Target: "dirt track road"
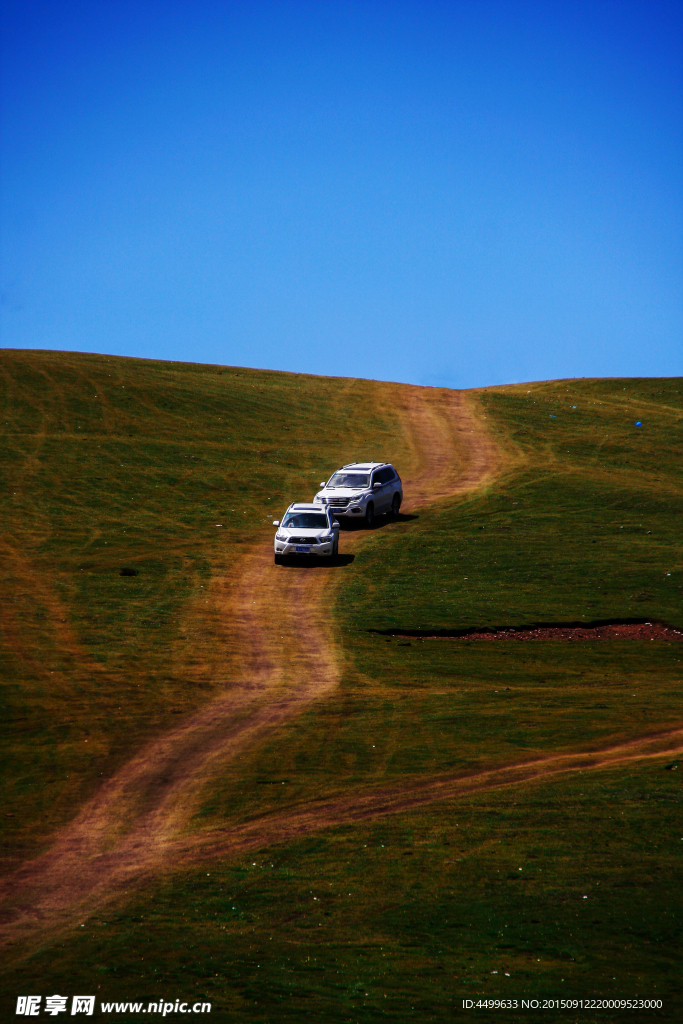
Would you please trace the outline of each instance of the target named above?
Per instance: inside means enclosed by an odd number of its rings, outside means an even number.
[[[195,836],[191,843],[179,839],[175,846],[175,855],[178,861],[195,862],[200,850],[202,857],[234,855],[274,843],[293,840],[315,831],[412,810],[433,802],[465,796],[479,791],[497,789],[546,779],[563,774],[613,768],[636,761],[675,757],[683,754],[683,728],[639,738],[630,742],[592,751],[546,757],[461,776],[443,776],[412,781],[401,787],[380,789],[332,801],[313,802],[301,808],[294,808],[228,829],[203,833],[199,847]]]
[[[58,931],[150,877],[219,851],[226,853],[285,839],[319,828],[403,810],[484,787],[513,784],[558,772],[601,767],[683,749],[683,731],[606,751],[509,766],[464,779],[446,778],[413,782],[404,789],[358,795],[328,804],[295,809],[223,832],[183,834],[210,773],[280,727],[312,702],[324,699],[339,683],[339,660],[332,625],[325,614],[327,603],[319,599],[334,567],[306,570],[274,566],[270,538],[244,558],[238,590],[217,583],[217,591],[237,630],[242,669],[225,694],[140,751],[90,798],[45,854],[21,866],[0,885],[3,910],[0,939],[9,944]],[[396,387],[395,405],[403,411],[417,470],[405,483],[405,510],[476,488],[508,468],[508,461],[488,436],[477,404],[466,394],[439,389]],[[343,535],[345,550],[363,543],[363,533]]]
[[[52,930],[79,916],[86,904],[89,911],[145,876],[168,869],[170,859],[177,855],[177,836],[194,811],[203,785],[214,767],[238,756],[246,746],[259,742],[314,700],[323,699],[339,682],[338,660],[334,636],[320,594],[334,568],[311,571],[274,567],[270,538],[244,558],[239,588],[222,586],[220,576],[215,580],[218,599],[237,632],[242,670],[227,691],[166,735],[148,745],[101,787],[43,855],[23,865],[0,885],[4,906],[0,938],[13,942],[36,930]],[[405,482],[407,509],[481,485],[497,471],[501,456],[482,428],[476,405],[465,394],[439,389],[397,386],[391,400],[403,415],[418,472]],[[362,534],[344,536],[346,547],[362,544]]]

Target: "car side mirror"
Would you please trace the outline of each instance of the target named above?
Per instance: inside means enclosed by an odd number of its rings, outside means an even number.
[[[274,522],[273,520],[273,526],[279,527],[280,526],[280,522],[279,520],[275,520]]]
[[[332,529],[338,529],[340,526],[339,522],[337,520],[333,520],[331,525],[332,527]]]
[[[373,490],[378,489],[383,485],[378,481],[376,481],[373,485]]]
[[[320,484],[320,487],[323,488],[326,486],[326,481],[322,481]]]

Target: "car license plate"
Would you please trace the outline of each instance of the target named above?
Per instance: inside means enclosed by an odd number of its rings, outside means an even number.
[[[310,551],[310,547],[308,546],[296,546],[294,550],[298,553],[309,553]]]

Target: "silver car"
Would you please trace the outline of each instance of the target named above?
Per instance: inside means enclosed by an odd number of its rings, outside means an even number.
[[[314,504],[326,508],[339,518],[364,520],[366,526],[372,526],[376,515],[387,512],[394,517],[398,516],[403,497],[402,484],[399,476],[392,464],[369,462],[367,463],[351,463],[336,471],[327,482],[321,482],[321,490],[315,495]]]
[[[339,535],[339,524],[329,509],[310,503],[292,503],[287,510],[281,522],[277,519],[272,524],[278,528],[274,540],[274,562],[280,565],[285,557],[297,555],[306,555],[333,559],[338,555]]]

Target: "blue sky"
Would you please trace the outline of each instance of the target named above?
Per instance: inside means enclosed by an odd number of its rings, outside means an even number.
[[[465,387],[571,376],[683,374],[683,3],[656,2],[391,2],[144,2],[10,2],[2,8],[2,347],[89,351]]]

